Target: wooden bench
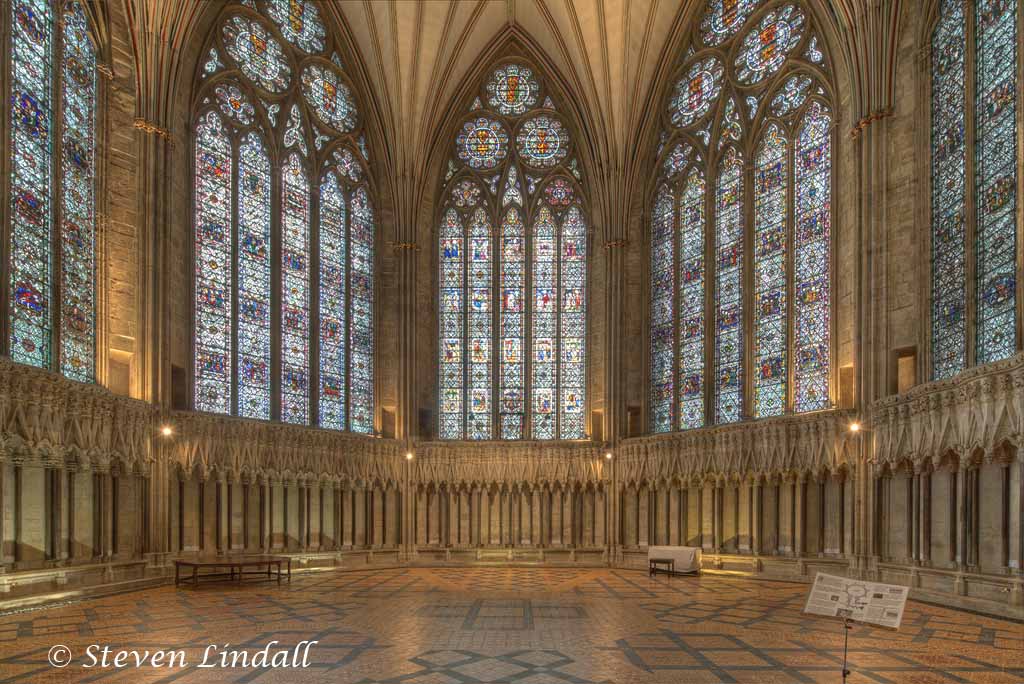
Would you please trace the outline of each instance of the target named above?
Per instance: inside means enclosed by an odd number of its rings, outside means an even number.
[[[209,580],[225,580],[241,583],[243,576],[256,576],[269,580],[276,578],[278,585],[285,577],[290,583],[291,577],[291,558],[280,556],[241,556],[237,557],[184,559],[175,560],[175,586],[190,580],[193,587],[197,586],[200,579]],[[183,567],[192,572],[183,576],[181,571]]]
[[[671,575],[675,573],[674,567],[676,562],[671,558],[649,558],[649,575],[654,576],[659,570],[659,566],[665,566],[663,571]]]

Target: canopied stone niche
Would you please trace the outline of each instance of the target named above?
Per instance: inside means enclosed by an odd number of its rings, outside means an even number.
[[[293,554],[301,565],[532,563],[640,566],[649,544],[691,544],[704,548],[706,569],[808,581],[818,569],[911,585],[916,596],[1024,618],[1024,497],[1024,424],[1024,354],[875,403],[859,434],[848,431],[853,415],[831,411],[623,441],[613,448],[591,442],[404,443],[315,429],[182,412],[164,414],[151,405],[0,360],[0,589],[8,606],[60,591],[166,581],[169,561],[178,556],[266,551]]]

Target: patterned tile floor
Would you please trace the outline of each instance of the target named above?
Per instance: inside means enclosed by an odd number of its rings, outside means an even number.
[[[308,573],[296,576],[291,584],[204,585],[196,589],[159,588],[0,617],[0,682],[76,682],[311,682],[441,684],[504,682],[523,684],[651,683],[656,684],[840,682],[843,631],[839,622],[801,615],[807,586],[716,577],[651,579],[641,571],[528,568],[447,568]],[[1021,684],[1024,680],[1024,625],[912,602],[899,632],[858,626],[850,633],[850,684],[869,682]],[[254,657],[275,639],[270,655],[312,639],[306,668],[227,667],[199,668],[210,643]],[[111,663],[117,650],[182,650],[187,665],[162,666],[86,667],[91,644],[98,664],[103,646],[109,647]],[[46,660],[56,643],[69,647],[73,661],[60,670]]]

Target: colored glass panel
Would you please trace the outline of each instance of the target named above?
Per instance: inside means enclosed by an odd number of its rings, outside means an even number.
[[[301,76],[302,92],[304,97],[318,117],[323,123],[343,133],[351,132],[357,125],[357,110],[352,92],[339,73],[332,67],[319,64],[311,64],[303,69]]]
[[[738,32],[758,4],[758,0],[711,0],[708,4],[701,26],[704,44],[711,46],[718,45],[726,41]]]
[[[348,239],[346,227],[346,201],[344,192],[336,174],[329,171],[321,181],[319,209],[320,282],[319,305],[319,352],[320,356],[319,423],[321,427],[343,429],[347,427],[347,346],[346,342],[347,320],[346,287],[347,283]]]
[[[813,81],[810,77],[802,74],[796,74],[787,78],[769,105],[774,116],[783,117],[797,110],[805,101]]]
[[[217,85],[214,91],[221,110],[225,115],[243,125],[251,125],[255,118],[255,108],[239,87],[232,83],[222,83]]]
[[[15,361],[45,368],[50,366],[52,322],[51,302],[53,285],[52,244],[53,215],[51,201],[52,183],[51,162],[52,111],[51,92],[53,39],[51,32],[53,22],[48,0],[24,0],[10,3],[12,22],[10,77],[11,98],[10,161],[10,219],[11,223],[9,284],[11,288],[10,315],[10,354]]]
[[[557,224],[552,211],[547,207],[542,207],[537,214],[532,233],[532,277],[533,299],[531,328],[532,338],[531,405],[532,436],[536,439],[553,439],[556,435],[556,399],[558,286],[557,281],[558,252],[557,245]]]
[[[484,117],[480,117],[474,120],[466,122],[456,140],[456,151],[460,159],[472,168],[477,170],[494,168],[506,158],[508,145],[508,135],[504,127],[499,121]]]
[[[352,194],[350,202],[350,248],[351,254],[349,287],[351,303],[351,317],[349,339],[351,357],[350,376],[351,381],[350,398],[350,429],[355,432],[370,433],[374,430],[374,312],[374,242],[375,226],[372,206],[365,187],[358,187]]]
[[[805,114],[797,134],[795,163],[794,298],[794,410],[800,412],[828,408],[831,337],[831,178],[832,168],[831,129],[832,119],[828,110],[818,102],[813,102]]]
[[[932,294],[931,335],[932,375],[934,379],[949,378],[966,368],[966,281],[965,228],[966,205],[965,108],[965,26],[962,0],[944,0],[940,7],[940,17],[932,38],[931,151],[932,186],[931,289]]]
[[[559,359],[559,392],[560,410],[558,435],[560,439],[572,440],[585,438],[584,410],[585,404],[586,261],[586,242],[587,224],[579,207],[575,204],[563,215],[559,247],[560,259],[559,269],[560,303],[558,337]]]
[[[754,412],[756,417],[782,415],[786,407],[787,340],[786,233],[788,223],[786,193],[788,181],[787,143],[777,125],[770,125],[764,133],[755,160],[754,183]]]
[[[750,85],[758,83],[777,71],[782,65],[790,52],[800,41],[803,35],[805,20],[804,14],[797,6],[790,4],[768,12],[754,29],[744,37],[739,53],[735,61],[737,79],[742,84]]]
[[[685,76],[676,83],[669,98],[668,110],[672,124],[678,127],[686,127],[700,120],[710,109],[720,94],[724,69],[722,64],[716,57],[710,57],[692,65],[686,72]]]
[[[439,332],[441,337],[439,346],[440,390],[440,415],[439,436],[443,439],[462,439],[464,434],[465,414],[464,402],[465,379],[464,327],[466,314],[464,300],[466,280],[464,227],[461,218],[455,209],[447,209],[441,223],[439,252],[440,272]]]
[[[325,47],[326,30],[322,22],[315,2],[308,0],[267,0],[266,7],[266,14],[277,26],[286,40],[306,52],[314,53],[323,51]]]
[[[255,85],[271,93],[281,93],[288,87],[291,79],[291,70],[281,46],[264,25],[256,20],[240,16],[233,16],[223,24],[222,35],[226,51],[235,62],[245,77],[252,81]]]
[[[522,162],[534,168],[549,168],[561,162],[568,155],[569,141],[568,132],[559,120],[547,115],[540,115],[524,121],[516,137],[517,151]]]
[[[491,224],[486,211],[481,207],[474,212],[469,223],[467,271],[468,306],[467,325],[468,356],[467,361],[468,394],[467,439],[492,439],[492,356],[493,333],[492,294],[493,242],[491,234]]]
[[[975,239],[976,363],[983,364],[1004,359],[1015,354],[1017,347],[1016,289],[1017,285],[1017,233],[1018,139],[1017,122],[1018,28],[1017,24],[1018,4],[1015,0],[979,0],[975,5],[976,45],[975,54],[975,179],[976,234]]]
[[[310,226],[309,203],[310,186],[308,176],[301,157],[292,153],[286,160],[282,169],[281,190],[282,245],[281,294],[281,421],[302,424],[309,423],[309,291],[310,273],[309,256]]]
[[[262,140],[256,133],[248,133],[239,145],[238,168],[238,226],[237,249],[238,271],[237,373],[238,391],[238,415],[250,418],[267,419],[271,417],[270,398],[271,332],[270,315],[271,291],[271,163]]]
[[[94,381],[95,337],[95,190],[96,177],[95,154],[96,62],[95,51],[88,34],[88,23],[80,2],[72,1],[64,6],[62,76],[61,214],[61,371],[66,377],[83,382]]]
[[[230,145],[220,115],[209,111],[199,122],[196,129],[195,162],[195,250],[196,254],[194,344],[194,405],[197,410],[219,413],[231,413],[232,291],[232,199],[233,165]]]
[[[716,328],[715,347],[715,422],[721,424],[741,420],[743,408],[742,386],[743,356],[743,287],[742,278],[744,222],[743,211],[743,158],[734,148],[729,147],[719,165],[715,202],[716,211],[715,234],[716,278],[715,285]]]
[[[679,377],[679,427],[684,430],[705,426],[705,334],[706,306],[705,283],[706,181],[700,167],[694,167],[688,173],[679,206],[679,280],[680,284],[679,315],[680,324]]]
[[[507,116],[518,116],[523,114],[536,104],[539,93],[539,85],[530,68],[517,64],[509,64],[495,70],[486,85],[487,101],[489,106],[495,109],[501,114]]]
[[[651,380],[650,411],[652,432],[666,432],[675,427],[674,392],[675,358],[674,302],[676,289],[675,272],[675,201],[671,190],[665,185],[658,190],[652,214],[651,237],[651,281],[650,302],[651,348],[650,352]]]
[[[506,211],[501,228],[500,352],[500,435],[502,439],[518,439],[524,437],[525,423],[525,361],[524,356],[526,275],[525,252],[526,234],[519,207],[513,206]]]

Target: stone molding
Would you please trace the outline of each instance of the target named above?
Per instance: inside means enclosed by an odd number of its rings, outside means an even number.
[[[415,458],[411,465],[410,479],[413,483],[424,485],[447,483],[469,487],[512,486],[595,486],[610,479],[610,475],[601,445],[593,442],[484,442],[474,443],[437,441],[417,444]]]
[[[851,415],[839,409],[808,414],[780,417],[673,433],[627,439],[620,444],[617,454],[617,479],[622,484],[663,483],[674,481],[716,481],[720,478],[742,479],[752,474],[758,477],[790,477],[797,473],[833,473],[856,462],[855,438],[848,430]]]
[[[917,468],[939,468],[946,456],[952,454],[960,461],[972,460],[976,451],[983,451],[985,461],[1012,458],[1013,452],[1002,447],[1019,447],[1024,441],[1024,353],[1019,353],[1009,359],[969,369],[953,378],[920,385],[901,395],[888,396],[871,405],[871,427],[875,437],[873,459],[876,465],[894,467],[907,461]]]

